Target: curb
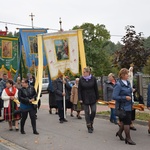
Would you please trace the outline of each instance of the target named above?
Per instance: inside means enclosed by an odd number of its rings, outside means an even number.
[[[134,124],[140,124],[138,125],[148,126],[148,121],[146,121],[135,119],[134,122]],[[100,118],[108,120],[111,118],[107,115],[96,114],[96,118]]]
[[[28,150],[18,145],[16,145],[16,144],[4,139],[1,137],[0,138],[0,150]]]

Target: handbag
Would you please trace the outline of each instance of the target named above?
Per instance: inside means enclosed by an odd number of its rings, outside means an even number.
[[[125,112],[124,108],[121,108],[121,103],[119,103],[119,107],[117,109],[116,107],[115,114],[115,115],[119,117],[121,119],[125,118],[126,114],[126,110]]]

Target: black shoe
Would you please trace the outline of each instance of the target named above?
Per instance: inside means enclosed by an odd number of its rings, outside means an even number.
[[[82,117],[80,116],[76,117],[79,119],[82,119]]]
[[[19,128],[15,128],[16,131],[19,131]]]
[[[72,114],[69,115],[72,117],[74,117],[74,115]]]
[[[13,131],[12,127],[11,129],[10,127],[9,131]]]
[[[137,129],[133,126],[129,128],[131,129],[129,130],[133,130],[136,131]]]
[[[120,140],[123,141],[125,140],[122,135],[123,134],[119,134],[117,131],[116,136],[116,137],[119,136]]]
[[[148,130],[149,135],[150,134],[150,130]]]
[[[64,118],[63,120],[64,122],[68,122],[69,121]]]
[[[60,123],[63,123],[65,121],[61,120],[60,119]]]
[[[35,131],[32,133],[38,135],[40,134],[36,131]]]
[[[52,112],[53,111],[49,110],[49,114],[52,114]]]
[[[25,131],[21,131],[21,134],[26,134]]]
[[[117,121],[114,121],[114,124],[117,125],[118,125]]]
[[[113,119],[110,119],[110,122],[113,123],[114,123]]]
[[[125,144],[134,145],[135,145],[137,144],[130,139],[130,140],[125,139]]]
[[[0,119],[0,122],[3,122],[4,120],[5,119]]]
[[[93,131],[91,127],[88,128],[88,133],[93,133]]]

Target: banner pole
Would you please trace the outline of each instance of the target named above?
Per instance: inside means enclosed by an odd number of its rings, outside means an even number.
[[[63,97],[63,103],[64,113],[64,117],[66,120],[66,107],[65,98],[65,94]],[[65,89],[64,78],[64,74],[63,76],[63,93],[65,93]]]

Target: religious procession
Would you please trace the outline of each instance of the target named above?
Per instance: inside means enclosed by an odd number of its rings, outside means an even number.
[[[94,124],[97,111],[97,105],[106,105],[110,110],[110,115],[109,120],[113,125],[117,125],[118,129],[114,133],[114,137],[118,138],[126,144],[132,145],[136,145],[137,142],[133,139],[130,130],[137,130],[134,124],[136,117],[136,110],[143,111],[146,109],[150,110],[150,79],[147,85],[146,101],[141,93],[139,88],[140,86],[134,85],[134,70],[137,66],[134,62],[130,63],[125,67],[121,67],[117,74],[111,72],[107,74],[106,79],[101,84],[103,95],[100,92],[97,78],[94,73],[93,68],[87,65],[86,54],[84,49],[83,30],[81,29],[65,31],[61,30],[53,33],[47,33],[47,29],[27,28],[19,28],[19,38],[2,35],[0,37],[0,51],[1,55],[0,66],[1,79],[0,84],[0,123],[8,123],[7,128],[10,132],[17,131],[18,134],[25,135],[30,133],[26,130],[28,114],[30,116],[32,133],[40,137],[39,129],[42,128],[37,124],[39,111],[42,104],[42,97],[45,93],[42,93],[42,80],[45,75],[46,70],[48,72],[47,77],[49,80],[47,88],[49,109],[48,111],[51,115],[55,113],[58,121],[54,124],[63,124],[70,123],[67,116],[68,108],[70,117],[74,117],[76,120],[85,120],[84,124],[87,131],[86,132],[90,134],[95,134],[95,128]],[[150,117],[147,123],[148,127],[147,129],[149,135],[150,133]],[[72,77],[75,80],[71,80]]]

